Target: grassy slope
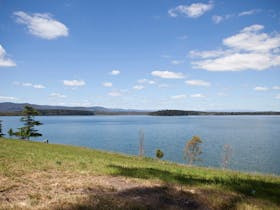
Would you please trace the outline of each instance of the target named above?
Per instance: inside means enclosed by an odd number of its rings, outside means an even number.
[[[280,177],[274,176],[249,174],[237,172],[195,167],[188,167],[163,161],[159,161],[149,158],[143,158],[93,150],[85,148],[61,145],[47,144],[25,141],[0,139],[0,176],[8,179],[12,179],[36,172],[46,172],[55,170],[62,172],[68,172],[79,175],[85,173],[89,174],[92,176],[100,175],[121,176],[133,178],[140,178],[141,180],[158,181],[165,183],[198,189],[205,192],[210,189],[216,192],[214,197],[208,196],[211,202],[215,202],[220,192],[221,198],[224,193],[234,193],[236,202],[231,207],[235,208],[246,209],[248,206],[253,209],[259,207],[263,209],[280,209]],[[1,179],[0,182],[0,199],[1,193],[5,191],[5,186],[1,186]]]

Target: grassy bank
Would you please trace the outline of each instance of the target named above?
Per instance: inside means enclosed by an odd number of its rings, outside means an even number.
[[[129,209],[133,208],[140,209],[150,208],[173,209],[280,209],[280,177],[264,175],[258,175],[222,170],[194,167],[188,167],[167,162],[147,158],[143,158],[93,150],[85,148],[61,145],[48,144],[26,141],[0,139],[0,209],[41,209]]]

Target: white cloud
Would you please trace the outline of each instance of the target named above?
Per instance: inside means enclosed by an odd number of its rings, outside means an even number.
[[[280,86],[273,86],[272,89],[275,90],[280,90]]]
[[[112,75],[119,75],[120,73],[120,71],[118,70],[113,70],[109,73]]]
[[[227,51],[219,49],[219,50],[202,51],[192,50],[189,52],[190,57],[195,58],[195,57],[204,58],[214,58],[219,57],[224,55],[228,55],[231,54],[232,51],[227,50]]]
[[[122,96],[122,93],[119,91],[112,91],[108,93],[109,96],[118,97],[118,96]]]
[[[132,87],[134,88],[132,89],[141,90],[145,88],[145,87],[141,85],[136,85]]]
[[[12,67],[16,66],[16,63],[14,61],[7,57],[7,54],[5,50],[0,43],[0,67]]]
[[[212,21],[216,24],[218,24],[223,21],[224,18],[223,17],[218,15],[214,15],[213,17],[212,15]]]
[[[105,82],[101,84],[105,87],[112,87],[114,85],[110,82]]]
[[[162,78],[169,79],[181,79],[185,77],[183,73],[178,72],[164,71],[153,71],[152,70],[151,75]]]
[[[71,87],[83,86],[87,83],[86,82],[82,80],[63,80],[63,84],[66,86],[73,86]]]
[[[176,65],[183,64],[185,62],[182,60],[173,60],[172,59],[171,64]]]
[[[199,94],[195,94],[189,95],[193,98],[204,98],[205,96],[205,95],[198,93]]]
[[[280,94],[277,94],[275,97],[275,99],[280,99]]]
[[[247,53],[234,53],[236,54],[227,55],[214,59],[204,60],[196,62],[192,62],[195,68],[206,69],[204,70],[213,71],[234,71],[255,70],[263,70],[267,69],[271,67],[278,66],[280,65],[280,56],[273,55],[269,54]]]
[[[25,87],[32,87],[36,89],[42,89],[46,88],[44,85],[40,84],[34,84],[27,82],[19,83],[21,82],[15,82],[12,84],[19,85]]]
[[[266,91],[270,88],[259,86],[258,86],[253,89],[256,91]]]
[[[211,83],[201,80],[188,80],[184,82],[188,85],[195,86],[205,86],[206,87],[211,86]]]
[[[280,56],[279,52],[280,44],[280,34],[276,33],[270,34],[260,32],[265,26],[255,24],[250,26],[243,29],[237,34],[227,38],[223,39],[223,44],[227,49],[204,51],[199,51],[193,50],[189,52],[192,57],[198,57],[200,60],[192,62],[194,68],[204,69],[210,71],[233,71],[256,70],[265,70],[273,67],[280,66]]]
[[[264,28],[262,25],[259,25],[255,24],[257,25],[252,25],[243,29],[240,33],[233,36],[227,38],[223,40],[223,44],[228,47],[237,50],[242,50],[252,52],[269,52],[269,51],[280,47],[280,34],[272,35],[271,36],[265,33],[260,33],[258,32]]]
[[[212,17],[212,21],[216,24],[218,24],[222,22],[231,18],[244,16],[247,15],[251,15],[255,14],[261,10],[254,9],[252,10],[250,10],[238,13],[239,14],[234,14],[218,15],[213,15]]]
[[[16,11],[18,12],[14,12],[14,14],[17,18],[17,23],[26,25],[28,29],[29,33],[30,33],[41,38],[51,40],[51,39],[55,39],[62,36],[68,36],[68,28],[62,23],[54,19],[51,14],[45,13],[35,13],[30,15],[26,13],[21,11]]]
[[[53,97],[61,98],[65,98],[68,96],[58,93],[51,93],[50,96]]]
[[[171,99],[185,99],[187,96],[184,94],[180,95],[177,95],[171,96]]]
[[[251,9],[253,10],[244,11],[239,13],[238,16],[246,16],[255,14],[259,12],[261,10],[255,9]]]
[[[5,101],[18,100],[18,99],[14,97],[4,96],[0,96],[0,101]]]
[[[148,84],[152,85],[156,83],[155,81],[146,79],[145,78],[143,79],[139,79],[137,82],[141,84]]]
[[[213,5],[211,1],[207,4],[203,3],[194,3],[190,5],[180,5],[176,7],[169,10],[168,13],[171,17],[176,17],[180,15],[183,15],[192,18],[197,18],[201,16],[205,13],[213,8]]]

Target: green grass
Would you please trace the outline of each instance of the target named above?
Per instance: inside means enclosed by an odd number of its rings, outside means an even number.
[[[80,174],[104,175],[121,176],[135,178],[139,178],[143,180],[155,180],[170,184],[175,184],[183,186],[194,187],[203,190],[213,189],[220,193],[224,191],[238,194],[241,201],[241,209],[246,209],[246,202],[250,203],[253,198],[256,206],[259,202],[267,208],[280,208],[280,176],[253,174],[243,173],[235,171],[223,170],[199,167],[189,167],[164,161],[160,161],[150,158],[143,158],[108,152],[99,151],[86,148],[62,145],[50,144],[45,144],[36,142],[19,140],[12,140],[0,138],[0,176],[11,178],[19,177],[32,172],[56,170]]]

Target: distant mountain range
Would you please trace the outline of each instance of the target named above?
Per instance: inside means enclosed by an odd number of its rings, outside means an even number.
[[[2,102],[1,104],[0,102],[0,115],[19,115],[22,110],[23,110],[25,106],[31,106],[37,110],[43,115],[83,115],[106,114],[110,115],[123,114],[148,114],[149,112],[150,111],[143,110],[129,109],[107,108],[99,106],[85,107],[75,107],[61,106],[41,105],[25,103],[24,103],[23,103]]]

